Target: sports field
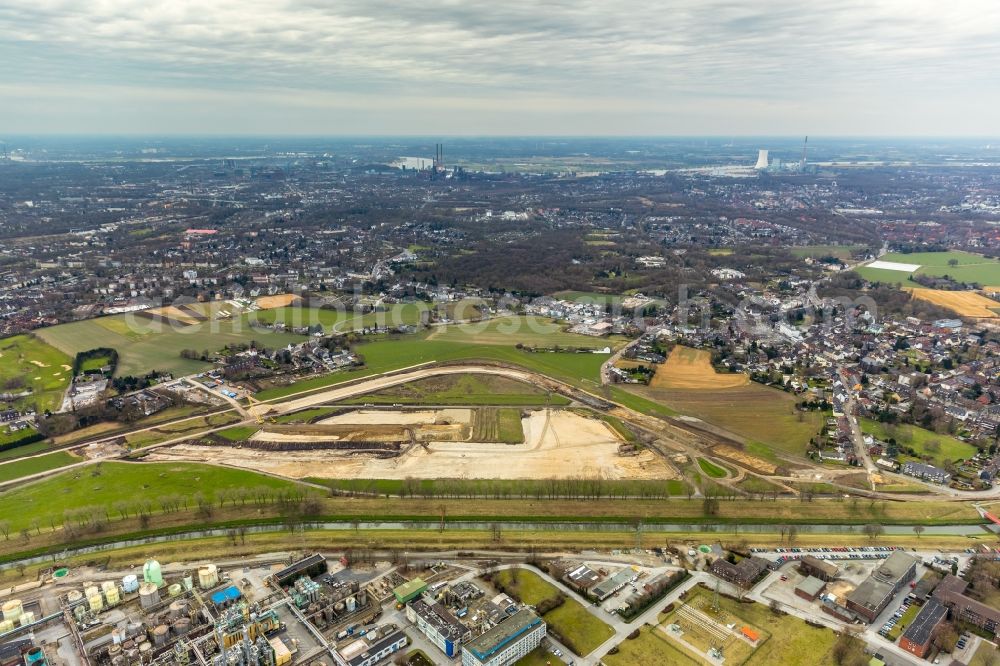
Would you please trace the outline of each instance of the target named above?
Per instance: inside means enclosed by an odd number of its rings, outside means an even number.
[[[912,264],[921,266],[913,273],[935,276],[948,276],[958,281],[983,285],[1000,285],[1000,261],[967,252],[957,251],[948,252],[892,253],[879,257],[880,261],[904,264]],[[920,287],[909,279],[910,272],[866,267],[861,267],[856,271],[867,279],[889,283],[901,283],[905,286]],[[950,261],[956,261],[956,266],[949,265]]]
[[[259,308],[267,310],[275,308],[288,306],[296,302],[302,300],[300,296],[293,294],[280,294],[271,296],[263,296],[256,299],[255,303]]]
[[[120,355],[116,374],[141,376],[153,370],[170,372],[179,375],[190,374],[204,369],[209,365],[196,360],[182,359],[179,352],[186,349],[215,352],[230,344],[255,342],[264,347],[275,348],[302,341],[304,337],[287,333],[278,333],[250,327],[241,319],[229,321],[209,321],[187,326],[175,326],[142,318],[131,313],[69,323],[37,330],[39,337],[65,354],[72,356],[80,352],[100,347],[115,348]]]
[[[72,356],[60,350],[29,334],[0,339],[0,392],[17,394],[27,390],[32,391],[30,396],[16,400],[13,404],[21,409],[36,406],[39,413],[48,410],[56,411],[61,405],[63,395],[72,378]],[[90,349],[100,345],[93,345],[85,349]]]
[[[510,316],[496,318],[481,322],[434,327],[426,339],[430,341],[444,341],[465,344],[494,345],[515,345],[519,344],[529,347],[548,348],[557,347],[572,347],[588,349],[600,349],[606,346],[616,347],[625,343],[626,339],[616,336],[606,338],[576,334],[565,331],[565,325],[550,319],[532,316]]]
[[[1000,303],[975,292],[969,291],[951,291],[920,288],[912,288],[911,292],[914,297],[949,309],[962,317],[983,318],[995,318],[1000,316]]]
[[[656,367],[656,371],[650,383],[650,387],[664,389],[725,389],[745,386],[750,382],[746,375],[738,373],[718,373],[711,364],[711,353],[707,350],[696,349],[680,345],[676,345],[665,362]]]

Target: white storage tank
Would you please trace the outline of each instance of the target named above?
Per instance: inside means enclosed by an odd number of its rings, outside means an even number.
[[[24,612],[24,605],[22,604],[20,599],[11,599],[10,601],[4,602],[3,609],[3,619],[8,620],[12,622],[16,622],[21,619],[21,616]]]
[[[123,577],[122,582],[123,591],[128,594],[138,592],[139,584],[137,576],[131,574]]]
[[[24,611],[22,602],[18,599],[13,599],[4,603],[2,607],[2,615],[4,620],[9,620],[13,622],[18,621]]]
[[[99,596],[101,593],[99,588],[95,585],[87,585],[84,590],[84,594],[88,599],[94,596]]]
[[[0,623],[0,634],[4,634],[13,630],[14,628],[14,623],[10,620],[2,620]]]
[[[190,591],[194,588],[193,576],[189,573],[185,573],[182,580],[183,586],[185,590]]]
[[[199,586],[203,589],[208,589],[218,585],[218,573],[216,565],[212,564],[207,565],[199,568],[198,571]]]
[[[35,621],[35,616],[33,612],[28,611],[23,613],[20,617],[20,624],[22,627],[31,624]]]
[[[140,604],[142,608],[147,610],[157,605],[160,601],[159,593],[156,584],[152,583],[143,583],[139,589]]]
[[[356,599],[352,596],[346,599],[346,607],[348,612],[354,612],[356,608]]]
[[[81,601],[84,597],[83,593],[78,590],[71,590],[67,595],[67,599],[70,604],[75,604]]]
[[[176,597],[180,595],[183,590],[181,584],[173,583],[168,588],[168,595],[171,597]]]

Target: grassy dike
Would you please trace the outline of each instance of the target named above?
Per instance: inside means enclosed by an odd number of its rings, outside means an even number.
[[[290,530],[278,532],[188,539],[146,545],[112,548],[99,553],[67,557],[54,553],[50,561],[25,567],[22,573],[15,567],[0,572],[0,584],[36,578],[38,570],[51,567],[54,562],[70,566],[99,563],[113,570],[140,564],[152,556],[163,562],[183,562],[209,560],[236,560],[261,554],[314,550],[326,552],[341,552],[347,550],[378,551],[386,554],[453,551],[508,552],[514,555],[528,552],[541,553],[596,549],[603,550],[633,548],[637,545],[634,531],[576,531],[564,532],[521,530],[502,530],[498,542],[492,530],[452,530],[447,528],[443,530]],[[695,530],[691,532],[643,535],[642,546],[646,548],[675,544],[685,546],[719,540],[724,546],[745,547],[787,545],[778,533],[734,536],[728,533],[706,533]],[[931,550],[963,548],[988,540],[953,536],[925,536],[892,537],[893,545]],[[860,534],[804,534],[795,539],[796,546],[868,545],[868,540]]]
[[[71,522],[69,531],[59,523],[40,522],[22,531],[12,531],[0,543],[0,563],[34,555],[60,552],[64,547],[118,542],[130,538],[182,533],[209,528],[235,529],[252,525],[293,525],[300,521],[357,523],[370,522],[421,522],[425,527],[399,531],[408,535],[414,549],[425,539],[431,546],[443,516],[446,533],[457,535],[467,546],[488,547],[489,535],[479,536],[478,530],[457,527],[456,522],[501,523],[524,531],[534,539],[584,548],[600,545],[609,539],[620,545],[634,545],[638,525],[667,524],[689,525],[699,541],[725,539],[777,544],[777,538],[741,531],[742,524],[775,525],[799,525],[799,541],[814,537],[833,544],[845,543],[845,534],[859,544],[866,542],[861,526],[871,523],[886,525],[982,524],[982,519],[965,503],[836,501],[721,502],[716,515],[705,515],[702,500],[498,500],[317,497],[309,502],[311,515],[303,516],[301,506],[278,502],[267,504],[214,503],[209,514],[193,509],[151,514],[144,520],[134,517],[98,521],[96,525],[81,527]],[[328,530],[333,536],[352,531],[360,542],[367,542],[386,532],[380,529]],[[843,536],[811,534],[808,524],[843,524]],[[556,531],[546,524],[557,522],[581,523],[580,530]],[[651,544],[677,538],[676,533],[645,533]],[[953,544],[974,542],[970,537],[951,537]],[[0,511],[13,509],[0,499]],[[931,535],[925,535],[921,543],[930,543]],[[534,523],[539,529],[523,528]],[[893,544],[902,537],[892,536]]]

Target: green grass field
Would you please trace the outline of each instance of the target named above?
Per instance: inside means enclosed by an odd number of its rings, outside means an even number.
[[[323,388],[378,373],[388,372],[429,362],[489,360],[513,364],[548,375],[576,386],[592,390],[598,387],[601,365],[609,357],[604,354],[558,352],[529,352],[509,346],[456,343],[438,340],[427,340],[418,335],[397,339],[386,339],[357,345],[354,350],[363,356],[367,367],[363,370],[334,373],[308,379],[291,385],[272,388],[260,392],[256,397],[262,400],[276,399],[298,392]]]
[[[979,284],[983,286],[1000,286],[1000,261],[961,251],[947,251],[949,252],[891,253],[879,258],[884,261],[921,265],[914,273],[934,276],[947,276],[959,281]],[[865,279],[890,283],[901,283],[905,286],[920,286],[911,280],[908,272],[863,267],[856,270]],[[953,266],[948,265],[951,260],[957,261],[957,265]]]
[[[276,417],[271,417],[274,423],[282,424],[295,423],[309,423],[321,417],[327,416],[336,411],[336,408],[326,407],[319,407],[317,408],[312,408],[288,414],[281,415]]]
[[[988,641],[983,641],[977,649],[969,663],[969,666],[994,666],[998,663],[997,656],[997,645]]]
[[[748,475],[741,481],[736,484],[737,487],[749,493],[761,493],[784,492],[784,489],[776,485],[762,479]]]
[[[0,482],[4,482],[30,475],[63,467],[81,460],[77,457],[62,451],[58,451],[46,455],[18,460],[0,464]]]
[[[332,479],[309,477],[306,481],[351,494],[431,497],[451,495],[486,497],[541,497],[546,495],[551,482],[540,480],[445,479]],[[680,480],[643,481],[639,480],[608,480],[603,482],[607,499],[616,498],[652,497],[651,491],[659,491],[660,496],[666,495],[679,498],[684,497],[687,486]]]
[[[43,453],[49,449],[52,445],[50,441],[41,441],[11,449],[0,451],[0,462],[16,458]]]
[[[574,599],[567,597],[562,605],[547,613],[543,617],[550,627],[578,650],[580,656],[586,656],[614,634],[610,626],[588,612],[582,604]],[[517,574],[517,583],[513,582],[513,575],[509,569],[498,572],[497,576],[508,588],[515,590],[523,603],[535,605],[541,601],[556,596],[560,591],[533,571],[526,569],[518,569]]]
[[[0,446],[12,443],[38,434],[34,427],[30,427],[12,432],[6,425],[0,425]],[[15,447],[19,449],[22,447]]]
[[[759,451],[751,451],[749,442],[777,453],[804,456],[810,438],[816,435],[822,426],[824,415],[818,412],[800,412],[795,409],[796,398],[792,394],[751,382],[748,386],[715,390],[701,389],[657,389],[646,387],[630,387],[626,390],[662,404],[678,413],[694,416],[748,440],[748,452],[762,455]]]
[[[712,478],[724,478],[726,475],[726,470],[719,466],[703,458],[699,458],[698,461],[699,466],[705,474]]]
[[[751,656],[743,663],[749,666],[769,666],[774,663],[792,666],[832,666],[836,663],[832,653],[837,636],[831,629],[811,627],[802,620],[789,615],[777,615],[760,603],[742,604],[733,599],[720,596],[719,603],[722,612],[767,632],[771,636],[760,643]],[[688,603],[700,603],[702,609],[710,607],[713,594],[701,587],[695,587],[687,599]]]
[[[388,326],[392,328],[404,325],[414,325],[420,322],[422,313],[430,310],[431,305],[423,303],[410,303],[406,304],[393,304],[383,310],[363,314],[349,311],[308,307],[290,306],[252,312],[245,316],[250,320],[265,323],[281,322],[290,327],[299,327],[320,324],[326,333],[352,331],[375,325],[382,327]]]
[[[481,322],[434,327],[427,337],[427,341],[443,341],[462,344],[497,345],[521,345],[540,348],[565,347],[573,347],[585,349],[600,349],[606,346],[616,347],[625,343],[626,339],[616,336],[602,338],[572,333],[565,331],[566,326],[550,319],[532,316],[512,316],[496,318]]]
[[[902,634],[919,612],[921,607],[916,604],[911,604],[888,633],[887,639],[894,643]]]
[[[637,438],[633,430],[622,421],[615,416],[591,412],[587,415],[595,415],[606,423],[626,442],[635,442]]]
[[[484,407],[476,410],[473,422],[472,441],[483,442],[495,442],[511,444],[523,443],[524,439],[520,410],[511,408],[496,408]]]
[[[943,465],[945,461],[955,461],[961,459],[966,459],[976,454],[978,450],[975,446],[959,440],[946,434],[940,434],[913,425],[903,424],[892,426],[862,417],[861,422],[863,432],[870,434],[879,439],[885,441],[890,438],[895,438],[900,447],[912,448],[920,456],[930,456],[934,465]]]
[[[817,258],[832,256],[845,261],[850,260],[852,253],[862,246],[850,245],[831,245],[820,245],[800,246],[788,248],[792,255],[804,258],[808,257]]]
[[[193,463],[134,463],[106,462],[69,471],[0,493],[0,506],[4,507],[3,516],[10,522],[12,531],[28,526],[34,518],[47,525],[51,516],[57,524],[62,524],[64,511],[89,507],[110,507],[117,502],[124,501],[130,504],[142,499],[154,502],[163,495],[178,495],[189,497],[200,491],[207,495],[225,489],[264,486],[272,488],[290,488],[298,485],[293,482],[247,471]],[[12,507],[18,507],[17,511],[8,511]]]
[[[601,661],[608,666],[633,666],[641,664],[658,664],[684,666],[699,666],[700,662],[690,657],[684,652],[672,645],[659,629],[646,625],[641,628],[639,637],[635,639],[627,639],[618,644],[618,653],[606,655]]]
[[[31,389],[32,395],[13,402],[18,408],[35,407],[39,413],[48,410],[56,411],[61,405],[63,395],[72,378],[72,356],[32,335],[23,334],[0,340],[0,392],[19,393],[27,389]]]
[[[218,431],[214,434],[229,441],[236,442],[246,441],[260,429],[256,426],[236,426]]]
[[[554,657],[544,647],[540,646],[530,653],[516,662],[516,666],[558,666],[558,663],[554,662]]]
[[[248,343],[253,340],[263,347],[274,348],[300,342],[306,338],[301,336],[252,328],[243,320],[205,322],[183,327],[174,327],[130,314],[124,314],[63,324],[37,330],[38,336],[63,353],[73,357],[79,352],[103,346],[116,349],[119,354],[119,362],[116,372],[118,376],[143,375],[154,369],[181,375],[194,373],[209,367],[207,363],[180,358],[180,351],[187,349],[215,352],[230,344]]]
[[[501,376],[468,374],[470,375],[447,375],[423,379],[347,400],[345,404],[397,404],[458,405],[491,405],[556,406],[569,404],[569,400],[561,395],[549,393],[524,382]]]
[[[88,358],[81,363],[80,372],[83,373],[93,371],[98,371],[105,366],[111,364],[111,358],[108,356],[102,356],[100,357]]]
[[[593,303],[597,304],[620,303],[624,298],[624,296],[604,293],[568,290],[555,293],[551,296],[557,299],[581,303]]]

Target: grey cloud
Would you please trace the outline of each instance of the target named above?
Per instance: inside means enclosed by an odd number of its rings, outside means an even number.
[[[0,82],[66,88],[84,81],[107,86],[154,86],[253,93],[278,89],[315,99],[362,95],[432,99],[482,98],[500,101],[554,99],[586,104],[610,96],[632,115],[756,100],[749,112],[783,102],[801,114],[803,105],[843,105],[844,113],[863,100],[887,112],[894,101],[913,104],[930,94],[964,94],[969,101],[996,101],[1000,53],[1000,6],[989,0],[943,3],[936,0],[889,0],[836,2],[700,0],[668,2],[502,2],[426,0],[421,2],[289,0],[283,3],[267,1],[113,0],[92,3],[61,0],[5,0],[0,9],[0,55],[7,64]],[[525,117],[553,111],[545,105],[525,111]],[[810,111],[819,119],[827,109]]]

